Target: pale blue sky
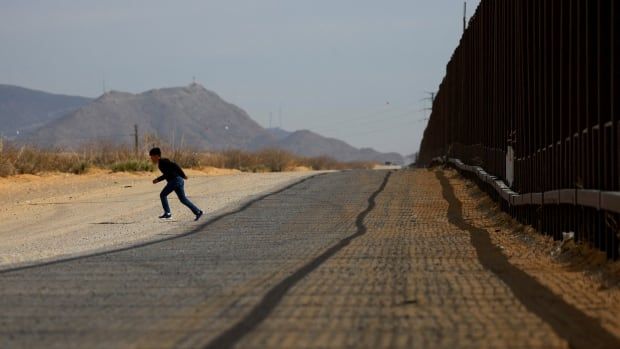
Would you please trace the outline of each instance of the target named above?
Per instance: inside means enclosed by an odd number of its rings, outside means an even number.
[[[436,90],[445,73],[445,67],[462,33],[462,1],[458,0],[328,0],[297,1],[293,0],[105,0],[0,0],[0,82],[59,93],[100,96],[104,77],[108,88],[137,93],[153,88],[187,85],[195,75],[200,83],[246,110],[259,123],[267,127],[272,113],[274,126],[278,124],[281,109],[283,127],[288,130],[307,129],[342,139],[354,145],[409,154],[418,149],[425,122],[416,121],[425,117],[425,91]],[[469,16],[480,1],[469,0]]]

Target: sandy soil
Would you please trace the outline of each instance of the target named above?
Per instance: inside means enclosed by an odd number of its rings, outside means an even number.
[[[206,169],[201,171],[189,170],[185,188],[189,198],[207,214],[198,222],[193,222],[193,214],[178,201],[174,193],[168,197],[174,217],[173,221],[163,221],[157,218],[162,212],[159,194],[165,183],[152,184],[151,180],[160,173],[110,173],[98,169],[86,175],[50,174],[39,176],[24,175],[0,179],[0,270],[8,268],[114,249],[142,242],[184,233],[211,218],[226,211],[233,210],[253,198],[281,188],[316,173],[308,171],[258,174],[244,173],[228,170]]]
[[[447,171],[451,183],[464,206],[464,213],[467,219],[488,231],[494,244],[500,247],[511,263],[534,277],[541,283],[560,296],[567,302],[578,308],[591,317],[600,321],[603,326],[616,336],[620,336],[620,266],[620,262],[607,261],[604,253],[582,244],[575,244],[572,240],[556,241],[539,233],[531,227],[522,225],[500,210],[498,206],[472,182],[464,180],[454,171]]]

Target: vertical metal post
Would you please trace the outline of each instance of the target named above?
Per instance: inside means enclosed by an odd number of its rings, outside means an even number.
[[[134,150],[137,157],[139,153],[139,139],[138,130],[138,126],[136,123],[134,126]]]

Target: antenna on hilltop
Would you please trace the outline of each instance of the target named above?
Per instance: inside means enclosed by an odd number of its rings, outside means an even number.
[[[193,76],[192,79],[192,84],[196,84],[196,76]]]
[[[106,84],[105,77],[102,81],[102,86],[103,94],[106,94]]]

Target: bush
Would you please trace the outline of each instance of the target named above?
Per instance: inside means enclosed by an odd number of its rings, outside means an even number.
[[[257,153],[258,163],[273,172],[280,172],[288,170],[294,167],[295,163],[295,157],[291,154],[287,152],[281,150],[275,149],[266,149]]]
[[[0,158],[0,177],[6,177],[15,174],[15,169],[12,164],[8,161]]]
[[[324,170],[333,169],[338,166],[338,162],[332,158],[325,156],[320,156],[322,157],[317,157],[305,159],[303,165],[308,167],[314,170]]]
[[[153,172],[155,169],[154,165],[149,161],[131,160],[123,162],[117,162],[110,166],[110,169],[114,172]]]
[[[239,150],[226,150],[221,153],[223,158],[224,168],[232,169],[236,169],[247,172],[253,172],[257,168],[259,164],[257,158],[255,154],[250,153]]]
[[[178,164],[182,167],[191,168],[196,168],[201,166],[201,160],[198,152],[191,149],[178,149],[173,151],[170,155],[170,159]]]
[[[79,175],[80,174],[84,174],[88,172],[91,166],[90,162],[86,161],[81,161],[76,163],[71,167],[70,171],[71,173]]]
[[[78,174],[86,173],[92,167],[107,168],[115,172],[131,172],[154,171],[156,167],[147,159],[148,149],[158,143],[143,146],[137,155],[133,147],[123,146],[117,146],[107,143],[95,143],[83,146],[79,152],[70,152],[59,149],[48,150],[30,146],[17,146],[0,141],[0,176],[4,177],[16,174],[34,174],[50,171],[55,171]],[[187,148],[170,150],[163,146],[163,155],[170,158],[184,168],[198,168],[206,166],[221,168],[235,169],[247,172],[276,172],[285,171],[301,166],[317,170],[368,169],[373,167],[375,163],[365,162],[341,163],[327,156],[311,158],[300,157],[279,149],[267,149],[256,152],[250,152],[239,150],[229,150],[214,152],[200,152]]]
[[[204,153],[206,154],[202,154],[200,164],[201,162],[201,166],[206,166],[218,168],[226,168],[226,161],[227,163],[226,157],[222,154],[224,153]]]

